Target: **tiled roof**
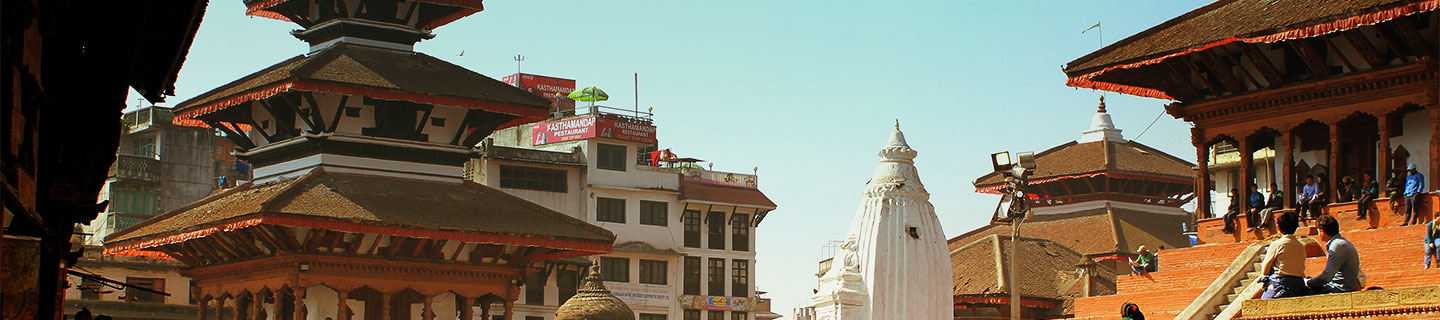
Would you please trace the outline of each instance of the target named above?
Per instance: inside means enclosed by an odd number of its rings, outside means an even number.
[[[176,109],[178,115],[190,109],[209,105],[225,99],[265,89],[278,84],[301,81],[367,89],[401,92],[517,106],[534,109],[543,115],[551,103],[544,98],[426,54],[341,43],[307,55],[297,56],[180,103]]]
[[[1163,245],[1169,248],[1188,247],[1188,241],[1181,232],[1182,224],[1190,221],[1187,216],[1153,213],[1123,208],[1098,208],[1068,213],[1037,215],[1021,224],[1021,236],[1046,239],[1065,246],[1087,256],[1095,256],[1122,253],[1132,253],[1139,245],[1156,246]],[[988,225],[955,237],[948,241],[952,250],[966,244],[988,236],[997,234],[1008,235],[1011,229],[1004,225]]]
[[[769,199],[765,194],[757,189],[714,185],[696,182],[682,181],[680,199],[685,200],[694,200],[763,208],[775,208],[776,204]]]
[[[239,218],[260,217],[290,217],[421,230],[434,230],[478,234],[602,243],[608,246],[616,237],[609,231],[525,200],[473,182],[452,183],[352,174],[330,173],[318,170],[301,177],[260,185],[246,184],[195,202],[190,205],[117,232],[106,238],[107,245],[165,237],[225,223]]]
[[[1193,179],[1192,163],[1137,142],[1112,142],[1102,141],[1079,143],[1072,141],[1041,152],[1036,155],[1036,170],[1030,177],[1032,181],[1036,180],[1102,172],[1135,174],[1175,180]],[[1003,178],[1000,174],[992,172],[978,178],[974,183],[977,188],[1003,183]]]
[[[1361,14],[1392,8],[1396,6],[1424,1],[1408,0],[1221,0],[1194,10],[1112,44],[1068,63],[1063,70],[1071,77],[1098,71],[1106,67],[1156,58],[1171,54],[1203,48],[1231,37],[1241,38],[1262,36],[1337,20]]]
[[[1025,297],[1062,300],[1084,295],[1066,282],[1073,282],[1078,265],[1090,263],[1083,255],[1057,243],[1047,240],[1022,237],[1021,249],[1024,254],[1019,276],[1021,295]],[[954,288],[952,293],[957,296],[974,295],[1007,294],[1000,277],[1007,276],[1011,269],[1008,262],[1011,244],[1009,235],[988,235],[957,247],[950,252]],[[1113,283],[1114,273],[1107,268],[1093,268],[1100,283]],[[1107,289],[1096,290],[1104,293]],[[1107,291],[1113,292],[1113,287]]]

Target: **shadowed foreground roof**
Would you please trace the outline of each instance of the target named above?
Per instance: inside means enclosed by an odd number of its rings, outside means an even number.
[[[1043,239],[1022,238],[1021,249],[1024,254],[1019,276],[1021,295],[1028,298],[1062,300],[1085,296],[1084,284],[1077,282],[1076,271],[1079,264],[1095,265],[1081,254],[1055,242]],[[1009,295],[1002,283],[1011,269],[1008,264],[1011,244],[1010,235],[989,235],[951,249],[950,254],[954,287],[953,294],[957,296],[976,296]],[[1106,267],[1089,268],[1096,272],[1091,289],[1098,295],[1114,294],[1114,272]]]
[[[315,227],[348,232],[386,234],[401,232],[408,236],[455,239],[465,241],[537,246],[580,251],[609,252],[615,236],[609,231],[525,200],[473,182],[453,183],[317,171],[301,177],[259,185],[246,184],[209,197],[113,234],[106,239],[108,253],[142,249],[178,242],[212,233],[262,224]]]

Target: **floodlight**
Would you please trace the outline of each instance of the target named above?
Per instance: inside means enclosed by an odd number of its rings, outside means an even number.
[[[995,172],[1004,172],[1012,166],[1010,155],[1007,150],[1007,152],[1001,152],[995,153],[991,155],[993,168]]]

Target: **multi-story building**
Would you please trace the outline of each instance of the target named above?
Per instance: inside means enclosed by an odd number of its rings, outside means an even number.
[[[759,299],[755,292],[755,227],[776,205],[757,189],[757,175],[714,171],[696,164],[700,160],[689,158],[652,159],[651,153],[660,150],[651,118],[644,112],[623,114],[604,112],[595,106],[590,112],[497,131],[482,142],[483,156],[467,164],[468,178],[608,229],[616,234],[615,252],[597,258],[606,281],[605,285],[637,312],[637,319],[711,319],[744,320],[755,319]],[[525,283],[523,297],[516,309],[517,319],[537,320],[552,319],[556,307],[573,295],[585,260],[571,265],[557,263]]]
[[[227,175],[238,176],[232,168],[217,168],[215,139],[215,130],[208,128],[172,125],[173,113],[169,107],[149,106],[125,113],[122,119],[124,124],[115,163],[111,166],[106,182],[102,188],[99,201],[109,200],[110,204],[97,220],[85,228],[86,233],[92,234],[86,245],[99,245],[104,236],[165,212],[184,206],[209,194],[216,187],[216,176]]]

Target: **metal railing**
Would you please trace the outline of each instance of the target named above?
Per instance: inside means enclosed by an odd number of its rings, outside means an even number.
[[[160,161],[150,157],[120,154],[110,168],[108,176],[123,179],[132,179],[156,182],[159,181],[161,172],[161,165]]]

